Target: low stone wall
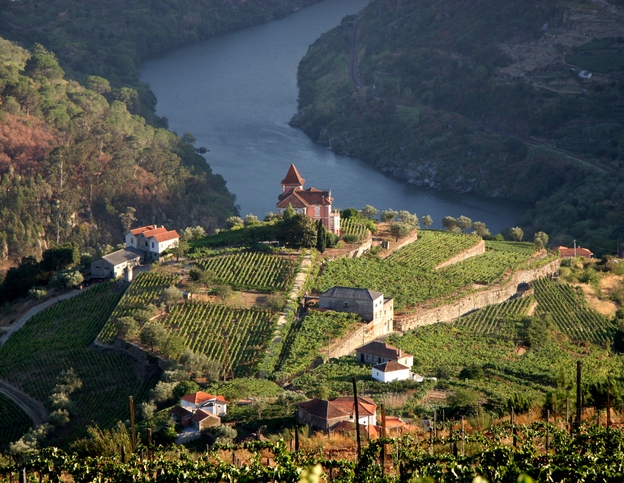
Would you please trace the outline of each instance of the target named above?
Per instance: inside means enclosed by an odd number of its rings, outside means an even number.
[[[381,257],[385,259],[400,249],[418,240],[418,229],[416,232],[402,240],[397,244],[393,246],[394,242],[395,241],[391,241],[391,249],[381,254]]]
[[[385,321],[375,323],[371,322],[361,327],[344,338],[340,342],[337,346],[331,348],[329,356],[331,358],[336,358],[352,354],[355,350],[355,349],[380,337],[387,334],[386,325]]]
[[[434,268],[437,270],[442,268],[448,266],[458,263],[472,257],[485,253],[485,241],[481,239],[479,243],[472,247],[468,249],[463,251],[457,255],[441,263]]]
[[[411,315],[395,317],[394,326],[396,330],[404,332],[414,328],[441,322],[450,322],[473,311],[492,304],[502,303],[517,293],[519,284],[528,283],[536,279],[554,275],[558,272],[561,260],[557,259],[540,268],[519,271],[513,274],[510,280],[506,284],[491,289],[473,293],[466,296],[453,303],[429,309],[422,309]]]

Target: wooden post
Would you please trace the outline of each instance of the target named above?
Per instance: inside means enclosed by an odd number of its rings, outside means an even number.
[[[136,435],[135,412],[135,408],[133,396],[129,396],[129,409],[130,413],[131,431],[132,452],[136,451],[137,441]]]
[[[359,425],[359,413],[357,391],[357,382],[354,376],[352,380],[353,386],[353,392],[355,411],[356,439],[357,437],[357,459],[359,463],[361,456],[361,441]]]
[[[462,422],[461,420],[462,426],[461,432],[462,440],[462,456],[465,456],[465,420],[463,415],[462,417]]]
[[[566,430],[570,431],[569,416],[569,398],[566,398]]]
[[[515,415],[513,407],[511,409],[511,413],[510,417],[512,433],[513,443],[513,447],[516,447],[517,442],[516,439],[515,419]]]
[[[381,416],[382,420],[381,423],[382,429],[381,436],[384,441],[382,444],[381,453],[382,478],[385,478],[385,473],[386,451],[386,446],[385,442],[386,434],[386,413],[384,404],[381,404]]]
[[[546,421],[547,424],[546,429],[545,444],[545,448],[548,453],[549,450],[549,426],[548,426],[550,423],[550,410],[547,410]]]
[[[148,459],[150,462],[153,458],[153,453],[152,449],[153,443],[153,439],[152,428],[148,428],[147,432],[148,442]]]
[[[611,428],[611,407],[610,392],[610,388],[608,385],[607,390],[607,403],[606,407],[607,415],[606,424],[607,428]]]
[[[296,421],[295,423],[295,452],[299,451],[299,427]]]
[[[582,361],[577,361],[577,398],[576,405],[577,403],[576,411],[575,426],[575,430],[579,433],[581,425],[582,409]]]
[[[433,432],[433,436],[436,437],[437,437],[437,410],[434,410],[434,417]]]
[[[23,467],[20,469],[19,478],[20,483],[27,483],[27,476],[26,469],[27,468]]]

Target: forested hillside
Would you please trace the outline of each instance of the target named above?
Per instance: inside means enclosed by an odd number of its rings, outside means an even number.
[[[554,243],[571,243],[574,237],[599,252],[615,250],[616,241],[624,235],[624,224],[620,204],[624,194],[624,42],[622,26],[624,9],[621,1],[513,0],[508,2],[431,0],[418,2],[373,0],[358,18],[351,16],[312,45],[299,67],[299,114],[292,120],[313,139],[341,153],[365,159],[379,169],[415,185],[535,202],[537,206],[522,220],[528,235],[541,230],[549,233]]]
[[[135,224],[156,223],[178,228],[200,224],[209,229],[221,225],[227,217],[236,213],[233,196],[227,191],[223,177],[213,174],[203,158],[196,153],[189,136],[182,138],[164,129],[149,126],[143,118],[132,114],[133,97],[129,88],[112,88],[105,78],[89,76],[85,82],[87,88],[73,80],[67,80],[54,55],[38,44],[31,53],[0,38],[0,260],[17,260],[25,256],[41,257],[42,251],[52,244],[74,241],[84,248],[96,249],[104,245],[121,243],[123,231]]]
[[[94,74],[109,79],[114,86],[131,85],[139,91],[140,103],[135,103],[134,112],[149,118],[156,101],[146,86],[138,82],[137,67],[140,60],[180,45],[281,17],[319,0],[105,0],[94,2],[67,0],[52,0],[45,3],[45,8],[36,0],[0,0],[0,36],[21,42],[28,49],[38,42],[57,55],[63,68],[75,79]]]

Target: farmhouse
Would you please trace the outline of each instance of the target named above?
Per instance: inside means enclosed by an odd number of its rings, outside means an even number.
[[[142,252],[133,247],[129,247],[109,254],[91,263],[91,277],[104,279],[109,278],[116,278],[121,276],[126,268],[131,268],[140,265],[143,256]]]
[[[385,383],[396,381],[407,380],[412,378],[410,368],[404,365],[394,361],[389,361],[373,366],[372,371],[372,378],[378,381]]]
[[[278,215],[282,216],[283,212],[290,205],[297,213],[306,215],[315,221],[321,220],[325,228],[332,233],[339,234],[340,230],[340,211],[332,211],[332,206],[333,198],[331,194],[331,190],[325,191],[314,188],[303,189],[305,180],[302,178],[294,164],[291,164],[286,176],[281,182],[282,192],[279,196],[277,205],[278,211]]]
[[[198,392],[183,396],[180,401],[180,406],[185,409],[194,412],[200,409],[216,416],[223,416],[227,414],[227,402],[223,396],[219,395],[212,395],[199,390]]]
[[[391,346],[384,342],[374,341],[356,348],[356,360],[364,363],[381,364],[386,362],[393,361],[409,368],[413,367],[413,355],[407,353],[398,348]]]
[[[126,248],[131,247],[141,251],[144,255],[144,260],[156,260],[168,249],[178,245],[180,237],[176,230],[168,230],[163,226],[159,227],[156,225],[150,225],[130,230],[125,236]]]
[[[320,295],[319,300],[319,308],[343,312],[355,313],[361,316],[364,320],[387,324],[386,333],[392,331],[394,316],[393,303],[393,299],[385,299],[381,292],[360,288],[352,288],[335,286]]]
[[[594,257],[594,254],[589,250],[585,248],[579,247],[568,248],[563,246],[559,246],[556,250],[559,252],[561,258],[573,258],[578,256],[583,257],[589,259]]]
[[[298,417],[301,422],[309,425],[312,430],[316,430],[329,431],[335,429],[341,422],[346,421],[355,422],[355,404],[352,397],[341,397],[328,400],[314,399],[304,402],[298,404]],[[358,396],[358,408],[359,424],[367,426],[376,424],[376,405],[373,400],[362,396]]]

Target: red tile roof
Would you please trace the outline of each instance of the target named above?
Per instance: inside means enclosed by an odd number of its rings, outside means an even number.
[[[372,399],[362,396],[358,396],[358,412],[360,417],[367,416],[371,416],[375,414],[377,408],[376,404]],[[333,403],[351,414],[355,414],[355,405],[353,397],[340,397],[329,400]]]
[[[162,242],[180,238],[179,234],[174,230],[170,231],[168,231],[164,233],[160,233],[154,236],[154,237],[159,243]]]
[[[294,164],[291,164],[286,176],[281,182],[281,185],[286,186],[303,186],[305,181],[301,176],[298,171]]]
[[[219,417],[213,414],[201,409],[198,409],[194,414],[192,419],[199,422],[205,419],[210,418],[215,418],[220,419]]]
[[[143,233],[143,232],[153,230],[157,228],[156,225],[149,225],[147,226],[146,226],[130,230],[131,233],[136,236],[137,235]]]
[[[587,258],[592,258],[594,254],[589,250],[585,248],[579,247],[576,248],[576,255],[574,248],[568,248],[560,245],[557,249],[559,252],[561,257],[565,258],[569,258],[577,256],[581,256]]]
[[[298,406],[308,413],[325,419],[333,419],[339,417],[349,417],[350,413],[338,405],[334,404],[330,401],[315,398],[298,404]]]
[[[329,191],[325,191],[314,188],[310,188],[306,190],[296,188],[292,191],[282,193],[278,198],[277,208],[287,208],[289,203],[295,208],[301,208],[309,206],[328,206],[332,204],[333,200]]]
[[[177,417],[180,419],[188,415],[192,415],[192,412],[180,406],[177,405],[172,408],[171,413],[172,416]]]
[[[227,402],[224,397],[220,395],[216,396],[211,394],[206,393],[202,391],[198,391],[198,392],[191,394],[183,396],[181,399],[185,401],[196,405],[201,404],[205,402],[213,400],[217,400],[221,402]]]
[[[143,232],[142,235],[147,238],[163,233],[165,233],[168,231],[165,227],[162,227]]]

